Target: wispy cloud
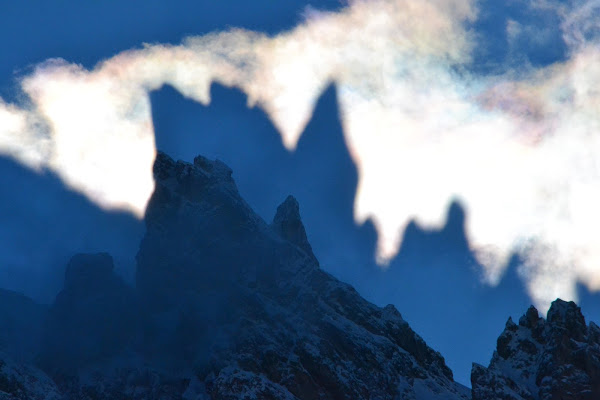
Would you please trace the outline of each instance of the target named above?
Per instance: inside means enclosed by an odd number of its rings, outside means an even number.
[[[597,28],[596,1],[558,10],[563,19],[563,34],[571,52],[568,61],[537,70],[528,68],[493,77],[470,74],[468,67],[476,42],[467,25],[478,16],[472,1],[355,0],[339,13],[327,13],[309,10],[303,23],[293,30],[274,37],[239,29],[186,39],[180,46],[152,45],[122,53],[97,65],[91,72],[62,60],[44,62],[20,82],[31,102],[29,106],[0,103],[0,151],[34,168],[46,167],[55,171],[64,181],[104,207],[127,209],[141,216],[153,188],[151,169],[155,151],[148,92],[168,83],[188,97],[205,104],[210,101],[209,88],[213,81],[242,89],[248,96],[249,106],[258,105],[266,111],[281,134],[284,145],[293,150],[322,90],[333,81],[338,87],[343,126],[348,146],[360,173],[354,213],[358,223],[372,217],[379,233],[378,258],[383,264],[397,253],[404,227],[412,218],[427,226],[442,226],[448,203],[457,198],[467,209],[467,235],[492,284],[498,281],[511,254],[518,251],[526,262],[521,272],[537,305],[543,307],[556,297],[575,298],[575,281],[582,280],[593,289],[600,289],[600,210],[600,167],[596,160],[600,150],[598,131],[600,120],[600,53],[594,32]],[[506,27],[513,38],[528,29],[513,22]]]

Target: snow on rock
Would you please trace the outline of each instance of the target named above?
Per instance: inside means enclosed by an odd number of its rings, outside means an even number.
[[[220,162],[197,157],[192,164],[176,161],[159,152],[155,166],[156,188],[146,212],[147,234],[142,241],[138,257],[137,285],[155,340],[148,345],[159,360],[167,360],[175,354],[185,354],[185,360],[178,368],[193,370],[197,382],[194,386],[205,398],[218,399],[288,398],[309,399],[337,398],[342,399],[386,399],[415,398],[415,382],[426,382],[418,390],[448,399],[467,399],[464,388],[452,381],[452,374],[441,355],[430,348],[408,325],[393,306],[381,309],[363,299],[354,289],[321,270],[308,242],[300,217],[298,202],[289,196],[278,209],[272,224],[268,225],[250,208],[237,192],[230,169]]]
[[[13,292],[0,291],[0,400],[81,400],[346,399],[463,400],[551,400],[600,400],[600,328],[592,322],[587,326],[579,308],[572,302],[554,301],[545,321],[532,306],[516,323],[509,317],[489,366],[472,365],[472,391],[455,382],[441,355],[429,347],[412,329],[393,305],[380,308],[364,300],[353,288],[321,270],[309,244],[297,201],[291,195],[280,205],[270,226],[239,196],[231,171],[224,163],[196,156],[193,164],[176,161],[159,152],[154,167],[156,186],[145,215],[147,232],[140,245],[135,288],[130,287],[114,274],[112,258],[106,253],[75,255],[67,267],[64,287],[48,310]]]
[[[411,328],[392,304],[381,309],[363,299],[355,289],[321,270],[309,244],[296,200],[289,196],[278,209],[270,226],[241,199],[229,168],[221,162],[197,157],[193,164],[176,161],[159,152],[154,167],[156,186],[145,215],[147,232],[139,247],[135,288],[129,287],[114,274],[111,256],[103,253],[74,256],[68,265],[63,288],[48,312],[38,364],[43,371],[29,365],[2,366],[0,370],[0,400],[53,399],[102,400],[127,399],[133,400],[346,399],[469,400],[470,391],[455,381],[441,354],[433,350]]]
[[[62,400],[62,396],[53,381],[43,372],[39,369],[30,365],[15,362],[6,354],[0,352],[0,400]]]
[[[473,400],[493,399],[506,400],[590,400],[600,399],[600,330],[592,321],[587,327],[580,309],[574,302],[568,302],[558,299],[553,302],[545,320],[540,317],[535,307],[530,307],[520,319],[518,325],[509,318],[504,331],[498,338],[497,347],[488,368],[474,363],[471,376]]]

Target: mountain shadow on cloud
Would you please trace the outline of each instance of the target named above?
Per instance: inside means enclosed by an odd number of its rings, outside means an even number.
[[[0,287],[23,293],[39,302],[48,303],[54,298],[62,283],[66,263],[74,253],[108,250],[115,256],[119,273],[128,278],[132,278],[134,259],[143,231],[142,222],[126,213],[104,211],[80,194],[68,189],[56,175],[46,171],[37,173],[5,157],[0,157],[0,243]]]
[[[245,95],[238,90],[214,84],[211,89],[212,103],[206,107],[184,98],[168,85],[151,94],[157,149],[190,162],[197,153],[210,158],[219,158],[231,167],[241,194],[264,219],[269,221],[278,204],[290,193],[298,199],[309,241],[323,269],[354,286],[363,296],[379,305],[394,303],[410,323],[418,327],[419,332],[446,357],[459,382],[469,385],[472,360],[483,363],[490,359],[498,332],[502,330],[508,315],[517,315],[531,303],[516,272],[516,262],[509,268],[499,286],[492,288],[481,283],[481,269],[470,249],[464,231],[465,209],[458,203],[449,204],[447,223],[439,230],[426,230],[413,223],[408,225],[400,253],[385,271],[374,263],[376,232],[371,222],[358,227],[353,220],[353,205],[359,175],[346,146],[340,121],[335,86],[330,86],[319,98],[312,117],[301,137],[295,152],[288,152],[283,146],[279,135],[261,108],[247,109]]]
[[[228,89],[214,83],[211,88],[211,104],[205,108],[195,102],[186,100],[170,86],[164,86],[161,90],[150,93],[157,149],[178,159],[192,161],[194,157],[200,154],[210,159],[218,158],[230,166],[234,171],[240,192],[263,218],[270,216],[275,208],[287,194],[280,183],[286,177],[284,173],[289,168],[290,160],[286,153],[281,148],[281,138],[265,114],[257,108],[248,109],[246,105],[246,97],[236,89]],[[268,169],[271,165],[278,167]]]
[[[470,263],[474,263],[475,259],[470,252],[468,242],[464,230],[464,225],[465,211],[459,203],[454,201],[450,205],[447,212],[447,217],[444,226],[440,229],[429,230],[418,225],[414,220],[410,222],[405,229],[403,237],[403,242],[394,262],[402,264],[404,260],[408,260],[412,263],[428,259],[444,257],[449,253],[453,254],[458,253],[464,254],[465,260]]]
[[[248,109],[246,96],[241,91],[213,84],[211,88],[211,103],[207,108],[185,99],[169,85],[151,94],[157,148],[174,157],[189,161],[197,154],[220,159],[231,166],[241,194],[265,220],[269,220],[274,210],[288,194],[293,194],[300,203],[310,242],[314,244],[315,253],[321,264],[344,280],[353,280],[358,272],[365,273],[364,279],[371,276],[374,268],[372,255],[375,247],[376,235],[373,226],[369,223],[357,228],[353,220],[353,204],[358,178],[357,171],[346,146],[340,121],[335,87],[331,86],[323,93],[316,104],[313,116],[302,134],[295,152],[289,152],[282,146],[281,137],[265,113],[259,108]],[[365,272],[361,265],[372,267]]]
[[[392,260],[387,270],[378,275],[377,280],[371,283],[373,292],[368,296],[378,304],[383,301],[392,302],[398,306],[404,317],[419,329],[425,339],[433,342],[446,358],[448,365],[453,369],[456,380],[464,384],[470,383],[471,362],[486,364],[494,349],[494,338],[503,328],[508,315],[518,316],[531,302],[517,273],[518,259],[514,258],[509,265],[499,285],[495,287],[482,283],[482,266],[478,264],[466,238],[464,225],[466,212],[461,204],[454,202],[449,205],[446,222],[442,228],[437,230],[422,229],[415,221],[409,223],[404,233],[404,239],[397,257]]]

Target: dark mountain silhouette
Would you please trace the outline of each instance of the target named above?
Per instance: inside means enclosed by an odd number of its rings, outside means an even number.
[[[140,399],[324,399],[469,399],[469,389],[454,382],[441,354],[431,349],[407,324],[393,305],[380,308],[363,299],[352,287],[337,280],[319,267],[306,236],[297,199],[289,197],[278,207],[271,224],[267,224],[240,196],[230,170],[224,163],[197,156],[193,164],[178,162],[159,152],[154,167],[156,186],[145,215],[146,231],[137,255],[136,289],[130,287],[114,273],[112,258],[105,253],[75,255],[67,266],[64,285],[45,317],[39,356],[34,359],[35,365],[12,362],[10,357],[0,358],[0,395],[9,400],[41,398],[45,390],[49,398],[109,400],[117,398]]]
[[[335,86],[328,87],[318,100],[311,120],[305,129],[294,152],[288,152],[283,146],[279,135],[264,112],[258,108],[248,109],[245,95],[239,90],[213,84],[211,90],[211,104],[206,107],[185,99],[168,85],[151,94],[157,148],[182,159],[192,160],[196,152],[222,160],[234,169],[240,193],[263,218],[268,219],[276,205],[289,193],[293,193],[302,206],[304,224],[314,252],[324,270],[353,285],[365,298],[382,306],[387,303],[412,305],[402,313],[404,317],[418,328],[427,341],[443,351],[459,382],[469,383],[471,361],[483,362],[491,356],[496,333],[504,324],[504,316],[516,313],[529,305],[530,301],[517,274],[518,259],[511,265],[499,287],[493,288],[481,283],[481,269],[470,250],[464,231],[464,208],[458,203],[449,203],[448,220],[440,230],[426,230],[413,223],[407,226],[401,251],[385,271],[375,264],[376,231],[370,221],[358,227],[353,219],[353,204],[359,175],[346,146],[340,120]],[[462,328],[466,324],[474,329],[467,339]],[[444,335],[440,334],[439,324],[444,325]]]
[[[0,221],[0,287],[21,292],[43,303],[50,303],[61,287],[65,265],[74,253],[85,252],[110,251],[115,259],[119,274],[132,279],[135,252],[143,233],[143,223],[126,213],[102,210],[82,195],[67,188],[58,177],[47,171],[36,173],[7,158],[0,157]]]
[[[463,228],[465,211],[459,203],[449,204],[448,221],[440,231],[428,231],[413,223],[407,227],[401,251],[385,271],[374,264],[375,232],[371,223],[355,226],[352,207],[358,176],[345,144],[338,114],[335,87],[327,88],[316,105],[314,114],[293,154],[283,148],[279,135],[261,109],[247,109],[245,96],[239,91],[213,84],[211,106],[205,107],[185,99],[168,86],[151,95],[159,149],[171,149],[178,157],[191,160],[196,151],[224,160],[234,167],[240,192],[265,220],[270,219],[273,211],[289,193],[294,193],[302,207],[307,238],[323,269],[352,284],[367,299],[381,306],[390,303],[402,306],[404,318],[434,347],[442,351],[458,382],[468,384],[471,361],[485,363],[492,353],[495,335],[504,325],[504,315],[515,315],[530,303],[518,273],[518,259],[514,259],[499,285],[494,288],[481,284],[480,269],[468,247]],[[81,195],[71,191],[55,176],[49,172],[35,173],[6,158],[0,158],[0,176],[4,183],[0,187],[0,238],[0,287],[22,292],[40,302],[49,304],[60,289],[66,263],[73,253],[108,251],[114,258],[116,272],[132,284],[135,264],[134,258],[143,232],[143,224],[127,214],[101,210]],[[590,293],[582,286],[580,292],[585,312],[594,319],[600,309],[596,294]],[[470,326],[470,332],[466,336],[462,326]]]
[[[63,375],[70,376],[76,375],[77,371],[90,363],[113,357],[134,341],[139,327],[137,299],[133,289],[114,273],[114,265],[112,257],[107,253],[79,254],[72,257],[66,268],[63,288],[56,297],[45,319],[40,348],[36,362],[47,372],[55,377]]]
[[[539,316],[538,312],[532,305],[516,324],[510,317],[502,334],[498,337],[496,350],[487,368],[474,363],[471,379],[473,400],[501,399],[508,400],[591,400],[600,398],[600,329],[593,321],[587,325],[579,307],[573,302],[568,302],[558,299],[552,303],[545,320]]]
[[[442,355],[428,346],[391,304],[381,308],[362,298],[354,288],[322,270],[309,242],[297,199],[289,195],[277,208],[269,225],[241,198],[228,165],[199,156],[191,163],[176,161],[159,152],[154,167],[156,186],[145,215],[146,231],[137,252],[136,287],[131,286],[115,273],[113,259],[108,253],[78,254],[72,257],[65,270],[63,287],[50,307],[41,306],[20,294],[0,290],[0,321],[3,327],[0,337],[0,397],[7,400],[57,399],[235,399],[244,398],[279,399],[385,399],[446,400],[471,398],[470,390],[455,381]],[[471,376],[473,400],[488,399],[521,400],[595,399],[600,393],[600,331],[594,323],[586,324],[580,309],[573,302],[554,301],[545,322],[531,306],[517,325],[509,318],[488,368],[474,362]],[[449,222],[442,232],[426,232],[411,226],[409,235],[423,236],[418,244],[460,229],[463,215],[455,205],[450,208]],[[461,239],[462,247],[431,253],[445,261],[468,250]],[[476,322],[469,325],[453,316],[468,336],[483,329]],[[407,258],[413,250],[409,240],[400,255]],[[502,280],[510,286],[514,273]],[[449,330],[443,319],[437,329]],[[484,300],[493,305],[494,298]]]

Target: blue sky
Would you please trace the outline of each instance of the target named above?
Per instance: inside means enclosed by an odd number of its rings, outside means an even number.
[[[267,32],[273,34],[292,27],[299,21],[307,2],[296,0],[281,2],[262,0],[251,2],[235,1],[213,2],[174,1],[170,2],[153,0],[145,1],[135,0],[124,2],[114,0],[85,3],[65,0],[51,3],[39,1],[15,2],[2,1],[2,25],[0,29],[3,54],[0,66],[1,85],[3,98],[9,93],[14,84],[13,73],[22,73],[33,64],[41,62],[49,58],[60,57],[91,68],[100,60],[110,57],[123,50],[140,47],[144,43],[179,43],[185,36],[202,34],[230,27],[239,27]],[[318,2],[319,9],[335,9],[342,6],[339,0],[327,0]]]
[[[483,268],[466,240],[465,219],[470,215],[463,205],[444,198],[443,217],[448,220],[438,228],[425,227],[413,222],[406,227],[399,253],[391,259],[386,271],[376,264],[377,231],[372,219],[357,225],[353,213],[359,173],[345,139],[339,104],[339,89],[331,84],[319,95],[313,113],[298,142],[295,153],[285,148],[276,127],[263,109],[246,107],[247,96],[243,91],[212,84],[210,106],[187,99],[169,85],[149,93],[157,148],[189,162],[197,154],[220,158],[231,166],[241,192],[265,220],[271,219],[279,202],[291,193],[298,198],[310,241],[324,269],[355,286],[363,296],[381,306],[393,302],[413,328],[446,357],[458,381],[468,385],[471,361],[486,364],[508,316],[518,317],[533,302],[518,271],[518,257],[513,257],[500,283],[494,287],[482,283]],[[0,28],[0,96],[5,102],[21,104],[28,102],[18,85],[18,78],[32,73],[35,65],[56,56],[89,69],[125,50],[142,48],[143,43],[179,44],[183,38],[238,27],[274,35],[304,22],[309,5],[315,9],[336,11],[345,7],[341,1],[306,2],[302,1],[273,2],[267,0],[251,2],[238,1],[214,2],[111,1],[91,3],[71,1],[54,2],[15,2],[1,5]],[[134,258],[144,225],[127,212],[102,210],[86,196],[68,189],[54,171],[35,172],[4,156],[0,160],[0,220],[5,221],[0,228],[0,285],[29,294],[41,301],[50,301],[60,284],[65,264],[72,254],[83,251],[109,251],[114,255],[120,273],[131,281],[134,269]],[[561,31],[557,8],[537,8],[525,1],[498,2],[491,0],[478,3],[479,17],[465,24],[473,45],[471,61],[458,66],[456,73],[469,76],[475,81],[505,74],[519,74],[565,61],[570,57]],[[600,313],[596,296],[583,290],[584,313],[596,320]],[[410,171],[389,171],[389,185],[410,194],[411,187],[402,185],[402,176]]]

